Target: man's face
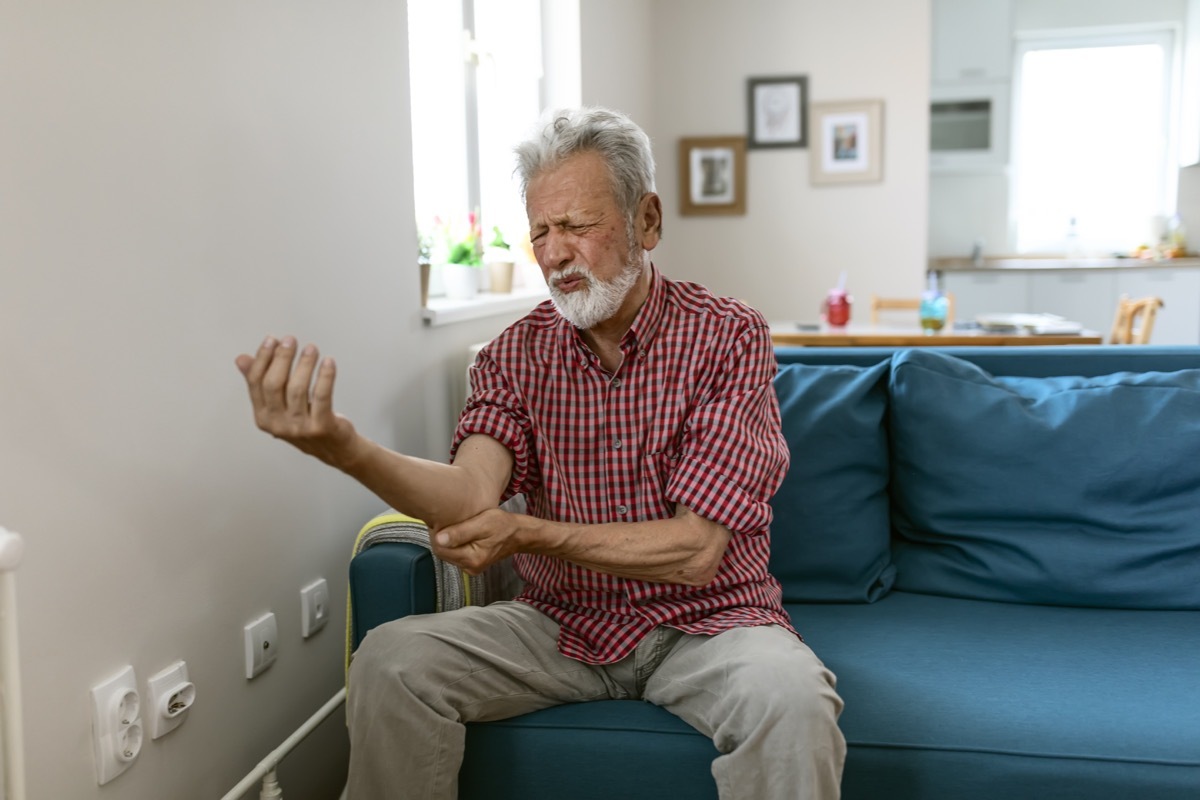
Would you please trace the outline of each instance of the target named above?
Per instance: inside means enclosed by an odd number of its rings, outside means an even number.
[[[578,327],[588,328],[614,317],[644,269],[644,250],[631,242],[629,226],[612,190],[608,169],[600,156],[592,152],[584,152],[571,157],[555,168],[545,171],[529,182],[526,191],[526,204],[534,253],[559,312]]]

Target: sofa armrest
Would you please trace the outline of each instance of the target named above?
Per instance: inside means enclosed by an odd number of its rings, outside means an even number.
[[[377,625],[412,614],[432,613],[436,611],[436,588],[433,559],[429,550],[418,545],[405,542],[382,542],[366,549],[354,556],[350,563],[349,576],[351,619],[351,650],[356,649],[368,632]]]

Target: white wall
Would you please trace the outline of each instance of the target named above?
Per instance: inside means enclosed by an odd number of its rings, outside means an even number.
[[[28,553],[18,577],[30,798],[218,798],[341,686],[346,562],[357,528],[380,504],[352,482],[255,430],[233,356],[256,346],[265,333],[295,333],[340,359],[337,405],[369,435],[418,455],[444,457],[466,346],[500,330],[498,319],[431,330],[420,324],[413,220],[404,4],[379,0],[347,4],[276,0],[173,3],[19,0],[0,9],[0,300],[0,523],[25,535]],[[94,782],[87,689],[131,663],[142,681],[178,658],[186,660],[199,697],[182,728],[146,746],[130,770],[103,788]],[[281,769],[289,800],[336,797],[344,776],[346,730],[339,715]],[[242,676],[241,625],[268,608],[280,618],[280,660],[252,683]],[[326,629],[307,642],[300,639],[298,589],[318,574],[328,578],[336,609]]]
[[[653,129],[659,165],[659,187],[666,209],[665,238],[655,259],[669,276],[703,282],[718,292],[746,299],[772,320],[817,320],[819,303],[843,269],[849,273],[849,289],[863,304],[870,292],[912,294],[924,286],[928,172],[927,159],[930,40],[930,0],[867,0],[851,3],[786,0],[660,0],[653,5]],[[747,214],[739,217],[680,217],[676,144],[680,137],[747,134],[746,81],[751,76],[807,74],[811,101],[884,100],[884,179],[881,183],[815,187],[809,183],[809,149],[749,150]]]

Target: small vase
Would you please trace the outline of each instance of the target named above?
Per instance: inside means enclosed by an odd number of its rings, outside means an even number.
[[[511,293],[514,269],[514,261],[495,261],[488,264],[490,279],[490,292],[495,293]]]
[[[422,308],[427,307],[429,294],[431,266],[428,262],[419,262],[420,279],[421,305]]]
[[[481,270],[477,267],[464,264],[447,264],[442,265],[443,278],[446,295],[448,299],[463,300],[474,298],[478,294]]]

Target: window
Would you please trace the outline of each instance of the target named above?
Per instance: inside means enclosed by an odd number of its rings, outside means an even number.
[[[514,173],[513,148],[536,120],[541,110],[542,45],[540,0],[408,0],[415,201],[418,229],[429,233],[435,218],[464,225],[470,211],[478,209],[486,243],[492,227],[497,225],[514,246],[527,234],[527,222]]]
[[[1173,173],[1178,168],[1173,131],[1172,78],[1174,74],[1173,34],[1161,30],[1048,39],[1026,38],[1018,42],[1015,78],[1012,215],[1018,253],[1071,253],[1072,239],[1087,254],[1126,252],[1147,241],[1153,220],[1171,214],[1175,207]]]

